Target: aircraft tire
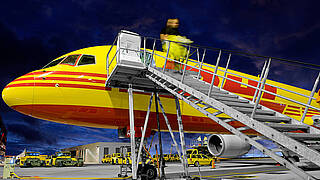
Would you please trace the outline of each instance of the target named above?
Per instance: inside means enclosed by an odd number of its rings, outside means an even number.
[[[199,162],[197,161],[195,161],[194,164],[195,167],[198,167],[199,166]]]
[[[62,163],[60,162],[56,162],[56,167],[62,167]]]
[[[85,164],[83,162],[79,162],[75,165],[78,167],[81,167]]]
[[[155,167],[156,166],[146,164],[141,170],[141,179],[144,180],[152,180],[156,179],[157,175],[157,171]]]

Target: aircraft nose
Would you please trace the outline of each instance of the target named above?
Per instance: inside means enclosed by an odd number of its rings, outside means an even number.
[[[22,113],[26,114],[31,115],[32,106],[33,104],[33,87],[34,89],[33,74],[31,77],[27,73],[28,77],[24,76],[22,76],[11,82],[3,89],[2,94],[2,98],[7,105],[12,108]]]

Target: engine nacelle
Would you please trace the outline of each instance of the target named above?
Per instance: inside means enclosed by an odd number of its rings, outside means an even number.
[[[245,154],[250,150],[251,146],[251,145],[245,142],[235,135],[214,134],[209,137],[208,142],[208,149],[210,153],[218,157],[227,158],[232,158],[240,156]]]

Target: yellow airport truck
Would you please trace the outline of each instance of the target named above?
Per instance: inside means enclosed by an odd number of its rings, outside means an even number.
[[[209,153],[207,147],[203,146],[196,146],[191,149],[188,149],[186,152],[187,156],[188,166],[193,165],[197,167],[197,166],[206,165],[212,165],[212,163],[219,162],[221,158],[216,157]]]
[[[40,160],[41,164],[41,166],[46,166],[46,162],[48,158],[48,155],[39,155]]]
[[[84,163],[82,158],[75,158],[71,157],[71,153],[67,151],[63,151],[65,152],[57,152],[53,155],[51,156],[50,160],[46,161],[46,164],[49,166],[54,166],[58,167],[67,166],[79,166],[77,167],[83,166]]]
[[[40,167],[42,165],[41,162],[40,156],[40,152],[26,152],[24,157],[21,157],[20,159],[19,166],[22,167]]]
[[[104,163],[111,163],[112,159],[112,158],[111,154],[107,154],[105,155],[104,156],[104,157],[101,162]]]
[[[171,154],[170,157],[170,161],[172,162],[181,160],[180,159],[180,158],[178,154]]]
[[[163,154],[163,157],[164,161],[168,162],[168,160],[169,162],[171,158],[171,154]]]
[[[131,156],[131,152],[127,152],[125,156],[122,161],[122,164],[131,164],[132,163]],[[122,160],[117,161],[119,162]]]
[[[113,156],[116,156],[112,159],[114,159],[114,164],[120,165],[123,164],[131,164],[131,152],[127,152],[125,156],[122,155],[124,154],[118,153],[114,153],[115,155]]]
[[[196,167],[204,165],[212,165],[212,163],[215,163],[215,159],[207,156],[203,154],[192,154],[188,155],[187,162],[188,160],[188,166],[193,165]]]
[[[119,159],[122,159],[122,154],[120,153],[113,153],[111,159],[112,157],[111,162],[111,164],[116,165],[114,164],[118,164]]]

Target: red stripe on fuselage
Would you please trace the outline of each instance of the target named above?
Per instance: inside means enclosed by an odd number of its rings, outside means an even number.
[[[100,90],[111,91],[112,88],[109,87],[88,85],[75,84],[57,83],[21,83],[17,84],[10,84],[5,87],[5,88],[16,87],[54,87],[58,85],[58,87],[76,88],[79,88],[93,90]],[[132,92],[135,94],[151,95],[151,93],[137,92]],[[158,95],[161,97],[169,98],[171,99],[175,97],[168,95],[167,95]],[[127,92],[127,89],[126,91],[119,89],[120,92]]]
[[[61,77],[35,77],[37,78],[30,77],[26,77],[24,78],[20,78],[13,81],[14,82],[28,80],[53,80],[66,81],[70,81],[85,82],[96,83],[105,84],[105,80],[90,79],[78,78]]]
[[[308,109],[308,114],[309,112],[313,113],[311,112],[316,113],[314,112],[319,113],[320,113],[318,110]]]
[[[105,90],[107,89],[103,86],[84,85],[79,84],[75,84],[57,83],[20,83],[18,84],[11,84],[5,87],[5,88],[14,87],[46,87],[53,87],[57,86],[60,87],[77,88],[91,89],[100,90]]]
[[[299,110],[289,109],[287,107],[286,111],[295,112],[300,113],[300,111]]]
[[[320,113],[308,113],[310,112],[306,113],[309,115],[320,115]]]
[[[94,73],[80,72],[64,71],[40,71],[36,72],[32,72],[25,75],[25,76],[30,75],[41,75],[47,73],[55,74],[64,75],[81,75],[88,76],[97,77],[106,78],[107,76],[107,74]]]
[[[286,112],[283,114],[288,115],[300,116],[300,114],[290,113]]]
[[[128,109],[126,109],[107,107],[81,106],[73,105],[18,105],[11,107],[14,109],[25,114],[32,114],[34,117],[60,123],[70,124],[84,126],[98,127],[102,128],[113,127],[115,128],[120,127],[125,127],[129,125],[129,116]],[[209,118],[206,117],[190,116],[183,115],[182,117],[184,124],[184,130],[188,131],[205,132],[222,133],[230,134],[230,132],[218,124],[214,122]],[[145,119],[146,115],[146,111],[134,110],[135,120],[135,126],[143,126]],[[171,126],[173,130],[178,130],[177,118],[176,114],[169,114],[168,112],[167,116],[169,120]],[[156,117],[156,113],[151,111],[149,119],[148,128],[155,129],[157,128]],[[164,116],[160,116],[160,125],[161,129],[167,130],[167,127],[163,117]],[[231,122],[229,123],[236,128],[244,126],[239,122]],[[257,134],[254,130],[249,130],[245,133],[252,134]]]
[[[299,108],[301,107],[297,106],[288,105],[288,107],[292,108],[301,109]]]

